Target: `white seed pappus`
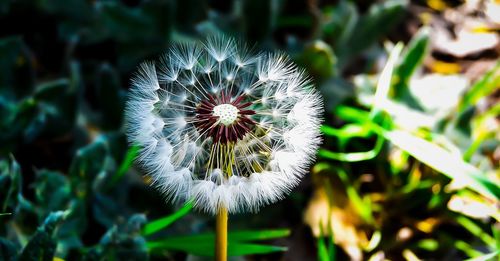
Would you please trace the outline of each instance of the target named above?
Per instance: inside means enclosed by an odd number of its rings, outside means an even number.
[[[151,177],[154,185],[165,195],[168,201],[180,203],[193,199],[195,208],[213,214],[221,207],[227,208],[230,213],[257,211],[260,207],[280,200],[296,186],[314,159],[317,149],[321,142],[320,128],[323,111],[322,99],[303,70],[294,65],[284,53],[263,53],[255,54],[244,45],[226,37],[213,37],[200,44],[177,44],[155,62],[145,62],[140,65],[133,79],[126,107],[126,121],[127,135],[131,144],[138,144],[141,148],[138,161]]]

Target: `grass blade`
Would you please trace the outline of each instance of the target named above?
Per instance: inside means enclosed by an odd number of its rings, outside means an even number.
[[[496,199],[500,198],[500,188],[483,176],[482,177],[480,171],[460,158],[454,156],[448,151],[428,141],[404,131],[396,130],[385,132],[385,137],[395,145],[406,151],[411,155],[423,163],[453,179],[458,179],[463,184],[467,184],[468,187],[485,196]]]
[[[132,145],[128,150],[125,156],[116,173],[113,175],[110,186],[112,187],[114,185],[122,178],[129,169],[133,163],[134,160],[138,154],[139,150],[139,146],[135,145]]]
[[[281,251],[286,251],[286,247],[265,245],[252,243],[248,243],[248,241],[261,240],[266,240],[288,236],[291,232],[287,229],[281,229],[277,230],[249,231],[241,231],[229,232],[228,237],[228,256],[236,256],[254,254],[263,254]],[[215,235],[211,233],[203,234],[172,237],[156,241],[150,241],[145,244],[151,251],[162,250],[174,250],[187,252],[195,255],[206,256],[213,256],[214,252],[214,243]]]
[[[455,249],[456,247],[459,251],[460,250],[470,257],[474,258],[478,258],[484,255],[483,254],[483,253],[477,250],[468,243],[464,241],[460,240],[456,240],[454,243]]]
[[[179,244],[174,241],[164,242],[150,242],[146,243],[147,248],[154,253],[157,251],[172,250],[186,252],[194,255],[201,256],[207,256],[211,257],[214,256],[214,240],[202,241],[204,242],[193,241],[189,244],[184,244],[186,243]],[[259,244],[248,243],[234,242],[228,241],[228,256],[239,256],[255,254],[266,254],[276,252],[286,251],[287,247],[265,245]]]
[[[340,106],[336,110],[336,114],[343,119],[361,123],[367,123],[377,134],[382,135],[391,142],[411,155],[423,163],[440,172],[452,179],[457,179],[461,181],[471,189],[487,197],[495,199],[500,198],[500,188],[481,174],[480,170],[469,164],[459,157],[455,157],[448,151],[433,143],[404,131],[398,130],[389,131],[377,124],[370,121],[369,114],[365,111],[350,107]]]
[[[427,54],[428,45],[429,41],[429,28],[425,27],[419,30],[415,36],[413,37],[405,51],[402,55],[401,63],[395,69],[395,73],[397,81],[394,86],[393,89],[395,93],[395,96],[400,97],[401,92],[409,91],[407,90],[408,83],[414,72],[421,64],[424,58]]]
[[[458,216],[460,217],[457,217],[456,221],[465,228],[472,234],[476,236],[476,237],[480,239],[488,245],[492,247],[496,247],[496,242],[494,238],[490,235],[482,230],[482,228],[476,224],[471,220],[463,216]]]
[[[485,261],[494,260],[493,258],[498,256],[500,253],[500,251],[495,251],[493,252],[488,254],[473,258],[469,259],[464,260],[466,261]]]
[[[324,239],[323,237],[319,237],[317,240],[318,258],[318,260],[323,261],[330,261],[329,251],[328,250],[324,241]]]
[[[342,168],[337,168],[337,173],[339,177],[343,183],[346,190],[347,195],[350,201],[352,202],[355,209],[363,220],[369,224],[373,224],[374,220],[370,203],[363,200],[359,194],[355,187],[353,187],[350,181],[346,172]]]
[[[228,236],[229,241],[230,240],[237,241],[245,241],[262,240],[266,240],[278,238],[285,237],[289,236],[291,232],[289,229],[275,229],[277,230],[273,230],[251,231],[240,231],[230,232]]]
[[[370,114],[372,118],[380,112],[384,105],[386,100],[387,100],[391,85],[391,82],[395,65],[401,52],[403,47],[403,43],[398,43],[392,50],[390,54],[387,62],[379,78],[375,94],[374,96],[374,100]]]
[[[373,132],[372,131],[367,125],[351,124],[347,124],[340,128],[334,128],[330,126],[326,125],[321,126],[320,130],[324,134],[328,136],[332,136],[336,137],[340,139],[361,138],[366,138],[370,137]]]
[[[341,161],[348,162],[356,162],[368,160],[375,158],[378,154],[382,148],[384,143],[384,138],[381,136],[377,136],[377,140],[375,146],[372,150],[361,152],[352,152],[348,153],[334,152],[324,149],[320,149],[318,152],[318,156],[328,159]]]
[[[480,99],[490,94],[500,86],[500,62],[498,62],[493,69],[489,71],[486,75],[476,82],[473,85],[470,89],[465,95],[459,105],[457,115],[461,114],[465,109],[469,107],[474,105]]]
[[[193,207],[193,203],[192,202],[188,202],[181,208],[174,213],[168,216],[152,221],[145,225],[145,226],[142,233],[145,237],[146,236],[153,234],[167,227],[176,221],[190,212]]]

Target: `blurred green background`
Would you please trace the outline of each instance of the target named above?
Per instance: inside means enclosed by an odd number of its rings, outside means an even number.
[[[149,180],[132,164],[138,148],[128,147],[123,131],[123,108],[132,72],[140,62],[161,55],[172,43],[189,40],[196,41],[215,34],[225,34],[244,40],[259,50],[283,50],[310,73],[325,99],[324,143],[310,172],[288,198],[256,213],[230,216],[229,255],[235,260],[498,260],[500,237],[499,186],[500,138],[500,71],[499,56],[500,2],[495,0],[446,1],[438,0],[403,1],[237,0],[233,1],[179,0],[1,0],[0,5],[0,260],[210,260],[213,253],[213,217],[192,211],[192,205],[178,206],[167,205],[160,194],[148,186]]]

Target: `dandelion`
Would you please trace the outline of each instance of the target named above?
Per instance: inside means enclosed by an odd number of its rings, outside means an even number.
[[[182,202],[193,200],[195,208],[211,214],[247,212],[255,212],[261,207],[281,199],[295,187],[308,168],[321,141],[319,130],[322,112],[322,99],[314,89],[305,72],[297,67],[283,54],[262,53],[255,55],[244,45],[223,37],[213,37],[201,44],[180,44],[173,47],[156,62],[145,62],[141,64],[133,80],[126,111],[128,137],[131,143],[139,144],[142,148],[138,160],[152,178],[154,186],[164,193],[169,201]]]

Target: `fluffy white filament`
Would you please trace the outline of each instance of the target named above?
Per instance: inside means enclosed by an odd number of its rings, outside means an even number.
[[[322,99],[314,89],[303,70],[298,69],[283,53],[253,55],[244,45],[236,43],[233,39],[216,37],[208,39],[203,45],[183,44],[174,46],[155,63],[146,61],[140,65],[133,80],[126,108],[127,134],[130,142],[141,146],[139,161],[153,179],[153,183],[170,201],[181,202],[192,199],[196,209],[215,214],[219,207],[226,207],[230,213],[256,211],[262,206],[280,200],[296,186],[309,167],[321,141],[319,130],[322,113]],[[225,173],[220,169],[211,167],[207,164],[220,147],[196,127],[195,111],[198,105],[210,95],[217,97],[223,91],[232,94],[232,100],[241,95],[246,95],[246,100],[253,103],[247,108],[256,112],[248,117],[257,123],[254,128],[234,144],[234,160],[231,173]],[[234,119],[233,113],[228,115],[223,124],[231,124]]]

